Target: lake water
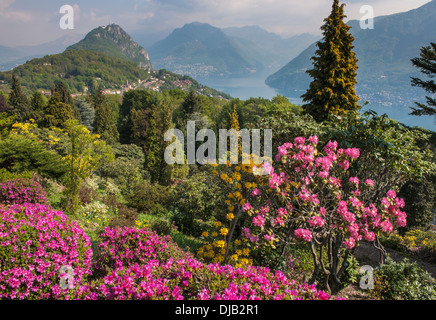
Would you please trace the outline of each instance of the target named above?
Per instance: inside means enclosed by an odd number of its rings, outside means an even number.
[[[203,84],[231,95],[232,97],[244,100],[254,97],[260,97],[270,99],[277,95],[278,93],[275,89],[271,88],[264,83],[268,75],[262,75],[257,77],[236,78],[226,79],[206,79],[199,81]],[[372,109],[380,115],[386,113],[389,117],[409,126],[419,126],[436,132],[436,117],[432,116],[412,116],[408,114],[410,111],[402,105],[394,105],[387,107],[370,104],[362,109],[364,110]],[[287,97],[293,104],[301,105],[302,101],[300,97],[291,97]]]

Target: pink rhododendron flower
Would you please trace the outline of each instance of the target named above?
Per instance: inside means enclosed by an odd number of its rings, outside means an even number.
[[[312,232],[310,230],[302,228],[300,228],[296,230],[295,229],[294,233],[297,238],[302,239],[308,242],[310,242],[312,239]]]
[[[324,225],[325,221],[322,217],[316,216],[309,218],[309,225],[313,227],[322,227]]]
[[[348,156],[353,159],[357,159],[360,155],[360,150],[357,148],[349,148],[345,150],[344,153]]]
[[[366,179],[368,180],[365,180],[365,184],[369,186],[374,186],[374,181],[370,179]]]
[[[389,190],[386,195],[388,195],[386,196],[393,199],[397,197],[395,196],[397,196],[395,191],[393,190]]]
[[[355,239],[351,237],[349,238],[347,238],[343,243],[343,244],[347,249],[351,249],[354,248],[355,244]]]
[[[309,136],[309,140],[308,138],[309,142],[310,142],[315,145],[317,145],[319,141],[319,138],[316,136],[311,136],[310,138]]]
[[[243,210],[246,211],[253,209],[253,208],[250,203],[248,203],[248,202],[243,205]]]
[[[350,177],[349,180],[350,183],[357,185],[359,184],[359,179],[356,177]]]
[[[251,194],[253,197],[261,195],[261,191],[257,188],[255,188],[252,192]]]
[[[254,217],[252,222],[253,222],[254,225],[258,227],[262,227],[264,225],[265,221],[265,220],[262,216],[258,215],[259,216]]]

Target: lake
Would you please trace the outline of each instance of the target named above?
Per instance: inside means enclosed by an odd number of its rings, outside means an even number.
[[[223,79],[225,78],[215,79],[205,79],[199,80],[200,83],[231,95],[232,97],[246,100],[252,97],[260,97],[270,99],[279,94],[276,90],[266,85],[265,80],[269,74],[265,74],[255,77],[235,78]],[[386,113],[389,117],[409,126],[419,126],[436,132],[436,117],[432,116],[412,116],[408,114],[411,111],[406,107],[402,105],[396,105],[394,101],[391,107],[370,104],[364,107],[363,110],[371,109],[380,115]],[[300,97],[294,97],[286,96],[293,104],[301,105],[302,101]]]

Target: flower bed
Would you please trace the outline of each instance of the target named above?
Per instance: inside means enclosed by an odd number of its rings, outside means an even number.
[[[36,204],[25,204],[5,207],[0,210],[0,298],[5,299],[70,299],[72,293],[69,289],[81,283],[87,275],[91,273],[91,261],[92,255],[91,244],[88,237],[79,226],[62,212],[53,210],[47,206]]]
[[[44,205],[48,203],[47,196],[45,191],[39,183],[30,179],[25,179],[17,178],[19,179],[8,180],[0,183],[0,203],[6,204],[8,205],[13,204],[36,203]]]

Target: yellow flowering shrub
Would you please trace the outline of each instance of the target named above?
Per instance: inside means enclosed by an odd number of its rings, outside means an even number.
[[[248,164],[233,164],[228,161],[225,165],[211,164],[214,169],[212,172],[219,182],[228,193],[227,198],[224,202],[227,213],[215,222],[213,230],[204,231],[202,235],[202,239],[206,244],[197,251],[197,256],[207,262],[218,263],[225,263],[233,265],[237,267],[252,265],[253,261],[250,255],[250,250],[248,246],[247,239],[243,238],[235,232],[240,221],[245,217],[243,208],[246,203],[248,197],[259,184],[265,184],[266,180],[261,176],[253,174],[253,165],[259,165],[258,159],[253,155],[244,155],[251,162]]]

